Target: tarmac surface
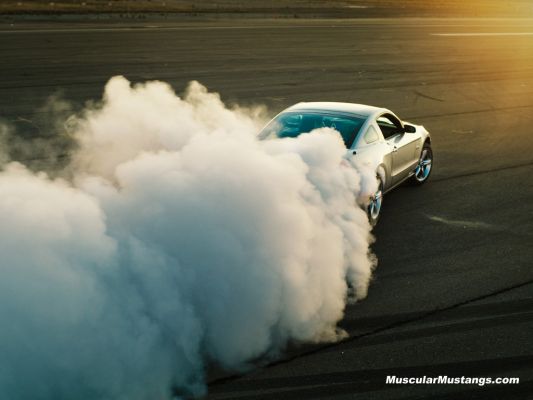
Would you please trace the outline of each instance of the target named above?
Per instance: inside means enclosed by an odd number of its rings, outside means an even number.
[[[273,114],[298,101],[346,101],[389,107],[403,119],[422,124],[431,132],[436,161],[430,183],[420,188],[404,186],[387,195],[373,248],[380,260],[366,300],[348,307],[342,325],[351,336],[340,344],[292,347],[282,360],[238,376],[226,377],[212,373],[209,399],[397,399],[420,398],[445,399],[533,398],[533,20],[459,19],[397,19],[317,20],[287,19],[283,20],[248,20],[121,23],[115,22],[85,24],[30,22],[0,22],[0,116],[21,130],[36,130],[46,98],[58,91],[79,106],[89,99],[100,99],[104,83],[118,73],[135,82],[157,79],[169,82],[180,92],[193,78],[222,94],[224,100],[241,104],[266,104]],[[386,385],[386,376],[411,377],[447,375],[451,377],[520,377],[519,385]]]

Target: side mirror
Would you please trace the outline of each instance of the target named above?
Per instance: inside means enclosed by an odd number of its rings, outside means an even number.
[[[416,127],[411,125],[405,124],[404,127],[404,132],[407,133],[416,133]]]

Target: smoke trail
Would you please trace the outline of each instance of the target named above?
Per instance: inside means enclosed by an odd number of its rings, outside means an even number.
[[[368,247],[372,239],[365,212],[356,206],[376,183],[372,172],[340,165],[346,152],[338,132],[325,129],[293,139],[258,141],[255,135],[263,122],[260,110],[226,108],[218,96],[193,81],[182,99],[167,85],[157,81],[133,87],[121,76],[109,81],[101,105],[86,110],[73,124],[78,146],[64,180],[33,173],[19,163],[8,163],[0,173],[0,276],[0,399],[169,399],[173,387],[183,394],[202,395],[205,391],[205,364],[215,363],[229,370],[242,370],[253,360],[280,352],[289,341],[311,342],[336,340],[344,334],[336,328],[349,297],[365,297],[374,261]]]

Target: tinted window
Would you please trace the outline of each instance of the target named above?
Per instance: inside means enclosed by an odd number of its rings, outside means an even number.
[[[377,119],[377,123],[385,138],[389,138],[393,136],[401,131],[399,126],[396,126],[394,122],[386,116],[382,116]]]
[[[276,137],[280,138],[291,137],[296,137],[304,133],[308,133],[316,129],[327,127],[334,129],[340,133],[346,147],[351,147],[356,135],[366,119],[355,116],[349,116],[333,114],[326,114],[310,112],[296,113],[298,112],[288,112],[280,115],[269,124],[260,134],[261,139]]]

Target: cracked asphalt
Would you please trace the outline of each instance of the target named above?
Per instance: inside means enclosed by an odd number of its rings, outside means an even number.
[[[434,19],[309,20],[238,20],[129,22],[73,23],[0,20],[0,117],[12,123],[20,132],[35,130],[46,98],[58,91],[77,106],[100,97],[106,79],[119,73],[134,81],[160,79],[171,83],[179,92],[192,78],[221,93],[225,101],[243,104],[266,104],[272,114],[297,101],[345,101],[389,107],[404,119],[423,124],[432,134],[436,164],[430,183],[420,188],[404,186],[387,195],[373,248],[380,261],[366,300],[348,307],[341,325],[350,335],[344,342],[319,346],[292,346],[281,360],[235,377],[212,372],[209,399],[448,399],[531,398],[533,391],[533,62],[533,20]],[[420,385],[385,385],[386,376],[519,376],[520,385]]]

